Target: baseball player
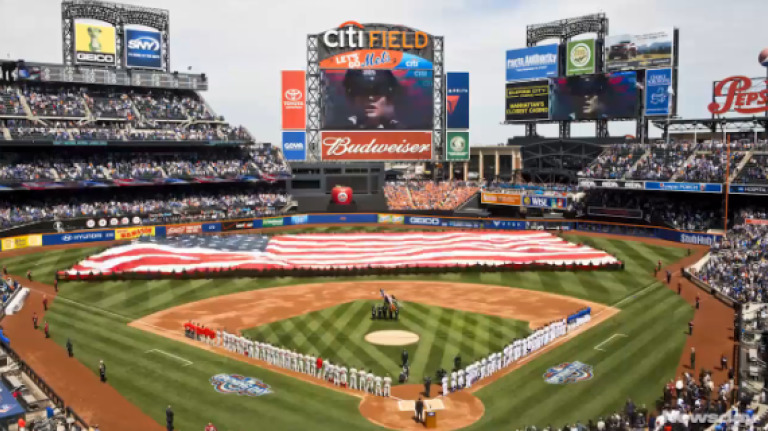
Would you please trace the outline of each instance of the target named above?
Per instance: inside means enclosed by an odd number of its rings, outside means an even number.
[[[482,379],[486,377],[487,375],[487,360],[486,358],[482,358],[481,363],[480,374],[480,379]]]
[[[297,371],[301,373],[304,373],[305,365],[306,362],[305,355],[300,353],[298,354],[297,355],[297,363],[298,361],[297,367],[298,367]]]
[[[317,359],[314,355],[310,356],[310,360],[309,364],[310,364],[309,370],[309,374],[316,377],[317,375]]]
[[[357,374],[358,370],[355,368],[350,368],[349,372],[350,388],[351,389],[357,390],[358,389],[357,380]]]
[[[462,388],[464,387],[465,373],[464,369],[460,369],[457,374],[458,374],[457,385],[457,390]]]
[[[371,369],[369,371],[366,376],[366,392],[369,393],[373,393],[374,386],[373,388],[374,376]]]
[[[375,395],[378,396],[383,396],[382,385],[382,377],[376,375],[374,379],[375,383]]]
[[[305,373],[308,374],[312,374],[311,367],[312,369],[311,364],[314,362],[312,356],[308,354],[304,356],[306,362],[305,365]]]
[[[363,391],[367,391],[366,386],[367,376],[366,372],[362,366],[358,372],[359,388],[359,390]]]
[[[448,395],[448,385],[449,379],[447,375],[443,375],[441,383],[442,383],[442,393],[444,396]]]
[[[341,371],[341,365],[337,365],[333,367],[333,379],[334,385],[339,386],[341,385],[341,377],[340,379]]]
[[[340,385],[345,388],[347,387],[348,373],[348,371],[346,366],[341,366],[340,369]]]
[[[498,371],[502,369],[503,367],[503,355],[501,352],[497,352],[496,355],[496,371]]]
[[[220,329],[216,331],[216,341],[214,345],[218,347],[220,347],[222,342],[222,332]]]
[[[291,352],[291,362],[292,370],[294,371],[298,371],[298,353],[294,350],[295,351]]]
[[[391,395],[391,390],[392,378],[388,375],[383,379],[384,383],[384,395],[382,396],[388,397],[392,396]]]
[[[451,392],[458,390],[457,381],[457,377],[458,373],[457,371],[453,371],[451,374],[451,384],[450,388]]]
[[[329,378],[329,374],[330,368],[332,364],[331,364],[330,360],[325,360],[320,371],[321,377],[322,380],[326,380]]]

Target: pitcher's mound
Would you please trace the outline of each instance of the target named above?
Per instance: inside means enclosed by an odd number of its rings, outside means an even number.
[[[371,344],[389,346],[401,346],[413,344],[418,342],[419,336],[413,332],[400,330],[384,330],[380,331],[375,331],[368,334],[363,338]]]

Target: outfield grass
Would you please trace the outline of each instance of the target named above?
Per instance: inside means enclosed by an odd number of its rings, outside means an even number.
[[[416,333],[420,338],[418,343],[406,347],[409,353],[411,383],[422,381],[422,377],[429,375],[436,381],[435,372],[441,368],[451,371],[455,355],[460,355],[464,364],[501,349],[514,338],[521,338],[530,333],[527,322],[414,303],[403,303],[399,320],[374,320],[370,318],[371,305],[379,305],[380,301],[354,301],[248,330],[243,333],[250,338],[306,353],[318,354],[334,363],[341,363],[349,367],[363,368],[381,376],[390,375],[395,383],[401,370],[401,355],[403,347],[373,345],[364,340],[365,334],[380,330],[404,330]]]
[[[62,300],[56,300],[47,316],[56,342],[63,344],[68,336],[73,339],[78,359],[92,367],[102,357],[110,367],[110,383],[126,397],[162,424],[165,405],[175,405],[177,426],[183,431],[198,429],[212,419],[222,431],[252,429],[254,424],[268,424],[271,430],[314,429],[377,429],[357,413],[358,399],[277,374],[126,326],[128,321],[181,304],[220,295],[275,286],[343,280],[377,280],[381,277],[329,278],[282,278],[278,279],[182,280],[106,282],[95,283],[77,282],[60,283]],[[653,246],[631,241],[569,236],[569,241],[581,241],[606,250],[626,262],[626,271],[586,272],[532,272],[403,276],[386,277],[391,280],[428,280],[493,284],[552,292],[609,304],[630,298],[618,304],[623,312],[476,393],[486,405],[485,417],[470,429],[492,431],[531,424],[563,426],[563,422],[593,418],[619,407],[629,395],[638,404],[654,402],[664,382],[673,375],[684,344],[686,324],[693,314],[692,308],[652,277],[652,269],[659,259],[666,264],[684,257],[685,249]],[[102,247],[86,249],[57,250],[2,260],[12,274],[22,275],[30,268],[38,280],[52,280],[54,271],[66,268]],[[275,393],[255,399],[215,393],[207,380],[217,373],[237,373],[261,379],[273,387]],[[595,377],[590,381],[567,386],[546,385],[541,376],[551,366],[576,359],[595,366]],[[156,348],[194,362],[187,368],[171,357],[143,352]],[[605,353],[593,348],[615,333],[627,334],[604,345]]]

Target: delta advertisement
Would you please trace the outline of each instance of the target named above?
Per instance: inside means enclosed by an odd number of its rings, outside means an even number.
[[[449,131],[447,133],[446,160],[449,161],[466,161],[470,159],[470,149],[469,132],[465,131]]]
[[[319,66],[322,69],[428,69],[433,69],[433,63],[430,61],[415,55],[401,51],[372,49],[347,52],[338,54],[320,61]]]
[[[126,67],[133,68],[162,69],[162,37],[160,32],[156,30],[152,30],[135,28],[127,28],[125,31],[125,61]]]
[[[596,60],[595,49],[595,39],[583,40],[569,41],[567,45],[566,56],[566,76],[570,76],[595,73]]]
[[[672,69],[656,69],[646,71],[645,106],[645,116],[666,116],[670,114],[670,102],[672,83]]]
[[[431,132],[417,131],[323,131],[321,135],[321,161],[415,161],[432,159],[433,148]]]
[[[75,27],[75,60],[76,64],[89,65],[116,65],[116,28],[111,24],[96,20],[76,20],[74,25]]]
[[[625,34],[605,37],[605,69],[609,72],[613,71],[662,68],[669,68],[673,66],[673,59],[674,29],[670,28],[659,31],[635,35]]]
[[[554,77],[558,76],[558,44],[550,44],[506,51],[506,81],[512,81],[533,80]]]
[[[282,103],[282,129],[306,129],[306,101],[305,96],[306,78],[305,71],[282,71],[282,89],[281,93]]]
[[[516,121],[525,121],[549,118],[549,84],[547,80],[540,81],[517,83],[506,83],[505,114],[505,119],[507,122]]]
[[[469,72],[448,72],[446,76],[446,125],[447,129],[469,129]]]
[[[306,160],[307,153],[306,148],[306,131],[282,131],[282,149],[284,157],[288,161],[302,161]]]

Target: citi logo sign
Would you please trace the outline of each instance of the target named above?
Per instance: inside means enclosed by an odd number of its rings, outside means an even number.
[[[366,30],[363,25],[355,21],[347,21],[339,25],[337,29],[329,30],[322,34],[322,40],[324,45],[329,48],[386,49],[422,49],[428,46],[429,41],[429,37],[426,33],[421,31],[411,32],[392,30]]]
[[[128,48],[133,50],[154,51],[160,51],[160,44],[158,40],[150,37],[145,36],[134,39],[128,41]]]

